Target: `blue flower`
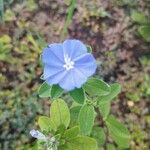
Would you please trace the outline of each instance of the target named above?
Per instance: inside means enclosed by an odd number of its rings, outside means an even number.
[[[34,129],[30,131],[31,136],[40,140],[46,140],[46,136],[42,133],[37,130],[34,130]]]
[[[66,40],[62,43],[57,43],[51,44],[46,48],[43,50],[42,57],[42,61],[44,65],[44,72],[43,77],[47,84],[51,85],[55,84],[59,84],[59,86],[65,90],[69,91],[75,89],[75,88],[79,88],[87,81],[88,77],[89,77],[95,73],[96,69],[96,61],[93,56],[93,55],[87,52],[87,48],[86,47],[81,41],[77,40]]]

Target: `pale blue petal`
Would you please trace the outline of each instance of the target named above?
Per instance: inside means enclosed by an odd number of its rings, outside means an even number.
[[[48,47],[49,48],[45,48],[43,51],[42,56],[42,62],[45,64],[54,65],[55,67],[55,65],[59,66],[62,65],[63,67],[63,62],[54,54],[52,50]]]
[[[60,81],[62,82],[59,82],[60,87],[61,87],[67,91],[70,91],[76,88],[79,88],[86,82],[87,78],[81,71],[75,68],[69,71],[68,72],[66,76]]]
[[[54,44],[49,44],[48,46],[54,54],[55,56],[59,58],[62,62],[64,62],[64,58],[63,55],[64,57],[63,48],[63,44],[61,43],[52,43]]]
[[[58,73],[63,71],[65,69],[63,67],[59,66],[53,66],[45,65],[44,68],[44,75],[43,73],[44,79],[46,79],[50,77],[56,75],[54,74],[58,74]]]
[[[56,84],[57,84],[67,75],[67,71],[63,71],[65,70],[61,71],[54,75],[46,79],[47,84],[51,85]]]
[[[88,54],[85,54],[77,58],[76,57],[75,64],[75,68],[76,68],[81,71],[84,75],[88,77],[94,74],[96,70],[97,67],[96,62],[94,58],[91,54],[87,53]]]
[[[46,136],[42,133],[37,130],[34,130],[34,129],[30,131],[31,136],[40,140],[46,140]]]
[[[63,44],[63,48],[64,54],[68,54],[68,56],[72,59],[77,57],[87,52],[87,48],[86,47],[81,41],[77,40],[65,40]]]
[[[76,88],[80,88],[87,80],[87,76],[84,74],[78,69],[74,68],[73,71],[74,71],[73,76],[74,81],[75,85]]]
[[[73,90],[75,88],[75,84],[73,76],[73,74],[72,70],[69,70],[67,73],[66,77],[65,75],[64,78],[60,81],[62,82],[59,82],[60,87],[66,90],[67,91]]]

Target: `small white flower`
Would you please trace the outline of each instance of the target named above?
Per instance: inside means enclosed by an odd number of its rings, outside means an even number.
[[[42,133],[37,130],[34,130],[34,129],[30,131],[31,136],[40,140],[46,140],[46,136]]]

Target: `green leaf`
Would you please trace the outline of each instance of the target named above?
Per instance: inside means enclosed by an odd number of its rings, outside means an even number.
[[[104,150],[104,148],[103,147],[99,147],[99,149],[97,150]]]
[[[60,97],[63,93],[63,89],[58,85],[52,85],[51,92],[51,98],[55,99]]]
[[[56,130],[55,135],[60,135],[64,134],[64,133],[66,129],[67,128],[63,125],[65,124],[61,124],[61,125],[57,127],[57,132]]]
[[[60,145],[58,146],[58,150],[67,150],[68,148],[68,147],[65,143],[64,145]]]
[[[45,97],[50,97],[51,96],[50,92],[51,90],[51,86],[49,86],[45,81],[40,87],[38,91],[39,97],[42,97],[40,98]]]
[[[74,101],[80,104],[83,104],[85,99],[84,90],[81,88],[77,89],[76,87],[76,89],[70,92],[70,94]]]
[[[86,104],[81,108],[79,115],[78,121],[79,121],[80,130],[83,135],[90,135],[91,131],[93,127],[95,118],[95,114],[94,107],[90,105]]]
[[[100,147],[104,145],[106,138],[106,136],[103,128],[99,127],[93,127],[92,131],[91,136],[92,137],[97,140],[97,142],[99,146]]]
[[[105,82],[103,80],[94,78],[90,78],[84,85],[85,86],[83,86],[85,90],[89,95],[96,96],[100,96],[109,94],[110,90],[110,86]]]
[[[110,103],[108,100],[107,102],[101,103],[99,103],[98,107],[101,114],[104,120],[106,119],[110,112]]]
[[[77,137],[80,131],[79,126],[76,126],[71,128],[67,130],[66,130],[63,136],[63,138],[67,139],[71,139]]]
[[[97,143],[95,139],[85,136],[78,136],[66,142],[67,148],[69,150],[98,150]]]
[[[38,120],[38,125],[39,125],[41,130],[43,131],[47,131],[47,132],[51,130],[51,122],[50,118],[49,118],[45,116],[40,116]]]
[[[74,106],[76,107],[72,107],[70,110],[70,113],[71,117],[70,126],[73,126],[78,125],[78,117],[81,107],[82,106]]]
[[[71,0],[70,3],[70,5],[67,10],[67,15],[63,29],[62,33],[61,34],[61,39],[65,39],[64,38],[67,32],[67,30],[72,20],[73,15],[76,7],[76,2],[77,4],[76,0]]]
[[[148,19],[146,18],[144,14],[136,11],[133,11],[131,15],[132,20],[136,22],[136,23],[143,24],[144,24],[148,23]]]
[[[107,102],[106,103],[111,101],[112,99],[113,101],[113,97],[114,98],[121,92],[121,88],[120,84],[116,83],[110,85],[111,90],[109,94],[105,96],[101,96],[97,98],[97,99],[99,103],[99,104],[103,103]]]
[[[147,25],[148,26],[143,26],[139,27],[138,31],[144,39],[148,42],[150,42],[150,24],[149,26]]]
[[[116,150],[115,146],[112,144],[107,144],[107,150]]]
[[[58,126],[63,125],[67,128],[69,126],[70,120],[70,114],[69,109],[67,105],[64,100],[60,99],[56,99],[58,100],[53,101],[50,109],[50,117],[52,121],[55,125],[56,127],[60,127]]]
[[[7,9],[4,14],[4,21],[6,21],[10,22],[15,20],[16,18],[16,16],[13,10],[9,9]]]
[[[128,129],[123,125],[125,124],[120,123],[115,117],[111,115],[111,116],[108,117],[106,121],[106,124],[108,128],[110,134],[113,140],[117,143],[119,147],[126,148],[130,147],[129,146],[130,139],[130,135]]]
[[[4,35],[0,37],[0,43],[6,44],[10,44],[12,40],[10,36],[8,35]]]
[[[86,45],[87,49],[88,52],[91,53],[92,53],[92,47],[90,45]]]

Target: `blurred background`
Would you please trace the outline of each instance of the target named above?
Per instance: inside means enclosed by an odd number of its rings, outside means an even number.
[[[122,91],[118,98],[113,102],[111,110],[129,129],[131,133],[131,137],[130,150],[146,150],[150,149],[150,73],[150,0],[96,0],[46,0],[0,0],[0,87],[0,150],[28,150],[30,146],[33,142],[29,134],[29,130],[36,127],[35,123],[39,114],[48,115],[49,109],[50,101],[46,99],[40,99],[37,94],[38,87],[42,82],[40,78],[42,71],[39,58],[43,47],[47,45],[46,43],[60,42],[67,38],[74,38],[82,40],[85,44],[92,45],[93,53],[96,58],[99,65],[96,75],[108,82],[119,82],[122,86]]]

